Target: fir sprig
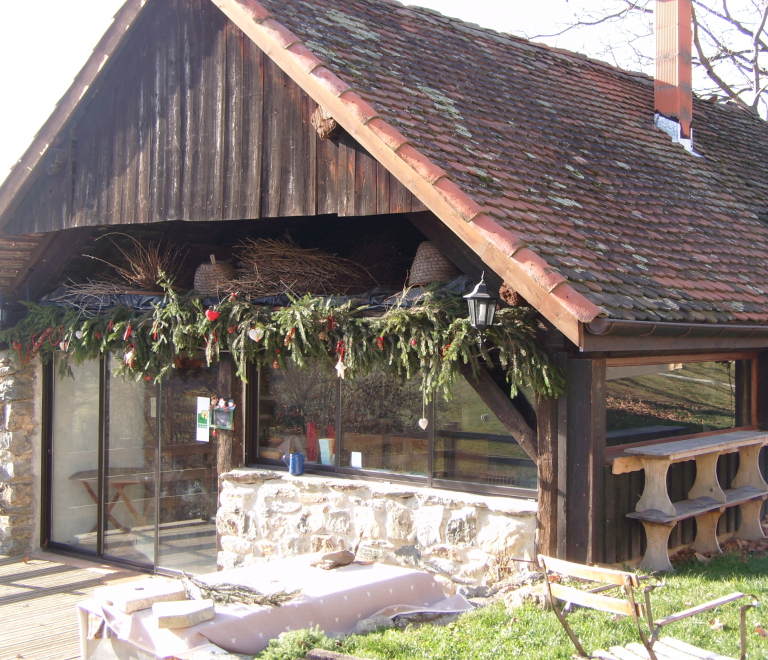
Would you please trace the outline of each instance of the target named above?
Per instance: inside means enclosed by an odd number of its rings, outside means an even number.
[[[301,367],[312,359],[344,360],[347,379],[383,368],[405,378],[419,377],[427,400],[440,392],[447,398],[464,362],[476,370],[482,361],[499,363],[504,370],[514,396],[518,387],[527,386],[543,397],[557,396],[563,389],[563,377],[536,341],[536,311],[526,308],[507,308],[499,310],[482,349],[478,348],[476,332],[470,326],[464,301],[459,295],[427,289],[413,305],[397,304],[380,315],[372,315],[368,306],[358,301],[339,302],[332,298],[302,297],[277,310],[255,305],[238,295],[227,296],[211,309],[204,308],[201,298],[193,293],[180,295],[166,282],[164,299],[149,311],[139,311],[119,305],[87,318],[76,308],[28,304],[28,314],[13,328],[0,332],[0,339],[14,347],[23,361],[38,353],[47,361],[58,350],[77,363],[108,351],[122,358],[121,372],[131,376],[160,378],[173,366],[178,355],[203,351],[208,365],[218,360],[223,350],[232,354],[239,376],[245,380],[248,363],[255,363],[262,368],[285,367],[289,360]]]

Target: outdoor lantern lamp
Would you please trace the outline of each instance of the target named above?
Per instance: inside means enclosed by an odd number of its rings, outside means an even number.
[[[483,274],[481,277],[481,281],[477,284],[472,292],[464,296],[468,304],[471,326],[478,331],[478,342],[481,348],[483,343],[485,330],[492,325],[496,308],[497,299],[488,294]]]

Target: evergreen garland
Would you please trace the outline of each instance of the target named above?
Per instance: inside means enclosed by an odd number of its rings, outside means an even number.
[[[520,307],[500,309],[481,349],[477,346],[477,332],[470,326],[465,302],[459,294],[427,290],[413,306],[396,305],[380,315],[366,315],[367,306],[358,301],[334,302],[333,298],[302,297],[288,306],[274,310],[253,304],[235,293],[225,298],[214,307],[205,309],[199,296],[193,292],[181,295],[167,284],[163,301],[144,312],[119,305],[89,317],[82,309],[29,303],[27,315],[13,328],[0,332],[0,341],[9,343],[24,363],[39,353],[44,361],[60,350],[76,363],[110,352],[123,359],[122,374],[159,379],[174,366],[174,359],[185,352],[191,356],[202,348],[209,365],[219,359],[222,350],[232,353],[239,377],[244,380],[248,363],[256,363],[262,368],[283,368],[290,359],[301,368],[309,359],[343,360],[348,379],[384,367],[409,380],[418,374],[428,400],[441,391],[446,398],[459,372],[459,362],[469,363],[476,372],[480,360],[499,362],[505,371],[514,396],[519,386],[530,386],[537,394],[547,397],[557,396],[563,389],[563,377],[535,340],[536,310]]]

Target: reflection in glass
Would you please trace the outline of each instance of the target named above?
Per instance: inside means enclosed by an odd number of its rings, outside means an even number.
[[[62,377],[60,373],[60,359],[57,355],[54,364],[52,437],[51,541],[97,552],[98,454],[99,432],[99,361],[89,361],[79,365],[71,365],[71,375]]]
[[[158,567],[197,573],[216,571],[216,539],[215,520],[218,492],[216,465],[216,440],[211,430],[208,442],[197,442],[197,397],[229,396],[229,383],[219,389],[218,366],[207,368],[192,360],[190,368],[177,368],[162,385],[161,434],[161,457],[159,490]],[[232,433],[220,430],[216,433]]]
[[[155,515],[155,480],[157,405],[157,387],[152,381],[124,379],[115,373],[120,365],[119,357],[109,359],[109,375],[107,381],[106,431],[106,499],[104,507],[104,552],[122,559],[154,565]]]
[[[610,367],[606,368],[606,437],[608,446],[613,446],[735,427],[735,396],[734,361]]]
[[[435,415],[436,425],[433,470],[433,478],[477,483],[498,486],[510,486],[532,489],[537,488],[537,469],[534,463],[465,380],[459,379],[452,389],[453,398],[449,401],[438,399],[435,403]]]
[[[334,465],[336,446],[336,399],[338,378],[329,361],[312,360],[304,367],[300,368],[290,362],[282,369],[262,369],[259,378],[259,412],[258,455],[260,459],[279,460],[286,454],[293,452],[303,453],[307,462]]]
[[[340,466],[369,470],[379,470],[411,475],[427,475],[428,432],[420,428],[418,423],[423,413],[423,403],[419,376],[407,380],[398,378],[382,370],[341,383],[341,425],[343,436]]]

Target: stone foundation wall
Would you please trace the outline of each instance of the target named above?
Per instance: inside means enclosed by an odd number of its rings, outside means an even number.
[[[299,477],[261,470],[242,468],[220,476],[220,507],[216,519],[221,546],[219,568],[226,569],[281,557],[354,548],[359,541],[358,557],[429,570],[439,576],[445,587],[490,585],[530,566],[513,559],[533,559],[537,505],[535,501],[508,497],[488,496],[378,482],[304,475]]]
[[[0,555],[8,555],[28,552],[39,545],[39,498],[40,432],[39,405],[41,392],[38,359],[22,366],[15,351],[0,351],[0,409],[2,413],[0,420]]]

